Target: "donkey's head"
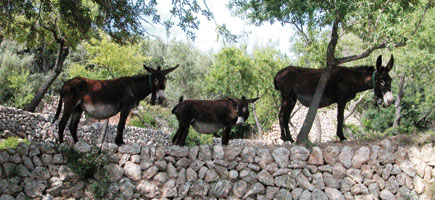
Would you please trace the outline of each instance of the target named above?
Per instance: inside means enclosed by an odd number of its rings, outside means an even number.
[[[381,55],[377,57],[376,67],[376,71],[373,76],[372,80],[374,83],[374,96],[378,105],[382,105],[383,102],[387,106],[394,102],[394,98],[391,91],[391,83],[392,79],[389,74],[390,70],[393,68],[394,62],[394,58],[392,54],[390,60],[386,66],[382,66],[382,57]]]
[[[252,103],[259,99],[259,97],[252,99],[246,99],[245,95],[244,97],[243,95],[242,99],[238,99],[228,98],[226,98],[236,104],[237,116],[238,116],[237,120],[236,125],[240,125],[244,123],[248,118],[249,117],[249,113],[248,104],[251,103]]]
[[[148,67],[144,64],[144,68],[150,73],[149,78],[149,84],[151,92],[154,94],[159,101],[163,101],[164,97],[165,97],[164,92],[166,85],[166,79],[167,81],[166,75],[176,69],[179,65],[177,65],[174,67],[163,70],[161,70],[161,66],[158,66],[157,70],[156,70],[152,68]]]

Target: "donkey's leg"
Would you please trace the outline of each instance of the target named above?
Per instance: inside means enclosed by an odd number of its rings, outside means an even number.
[[[279,115],[279,119],[281,132],[281,139],[285,141],[289,141],[293,143],[294,141],[291,136],[288,123],[289,123],[290,115],[295,105],[296,101],[296,99],[294,95],[288,97],[286,96],[282,96],[282,103]]]
[[[82,110],[81,105],[78,105],[75,109],[73,113],[72,114],[70,126],[69,125],[70,130],[74,143],[76,143],[78,142],[77,131],[78,125],[80,121],[81,113],[82,115],[83,109]]]
[[[67,123],[72,113],[73,106],[74,106],[72,101],[68,99],[65,99],[64,107],[64,111],[61,119],[58,126],[58,129],[59,143],[63,143],[64,134],[63,134]]]
[[[185,121],[179,120],[179,127],[177,131],[172,140],[172,141],[174,145],[178,145],[183,146],[189,130],[190,123],[189,121],[191,120]]]
[[[123,144],[124,144],[123,137],[123,131],[125,127],[125,123],[129,113],[130,113],[130,109],[126,109],[128,110],[122,110],[120,114],[120,117],[117,129],[117,135],[115,141],[115,143],[119,146]]]
[[[222,137],[222,145],[228,145],[229,141],[229,137],[231,129],[231,126],[226,126],[228,127],[225,127]]]
[[[337,118],[337,129],[336,133],[337,135],[340,139],[340,141],[346,140],[345,136],[344,138],[343,130],[344,112],[345,107],[346,103],[347,102],[338,102],[337,105],[338,109]]]

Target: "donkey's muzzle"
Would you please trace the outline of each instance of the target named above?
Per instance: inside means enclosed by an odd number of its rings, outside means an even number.
[[[243,117],[238,117],[236,124],[238,126],[243,124],[245,120],[244,121]]]

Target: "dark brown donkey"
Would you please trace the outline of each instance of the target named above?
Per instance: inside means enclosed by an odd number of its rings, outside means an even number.
[[[158,98],[164,98],[164,91],[166,84],[166,75],[178,67],[178,65],[172,68],[161,70],[161,66],[156,70],[148,67],[144,65],[144,67],[150,74],[131,76],[108,80],[96,80],[79,77],[76,77],[65,82],[61,89],[58,107],[53,121],[57,120],[62,108],[62,100],[64,103],[64,112],[59,124],[59,142],[63,143],[63,132],[70,116],[72,116],[69,128],[75,144],[78,140],[77,135],[77,129],[81,114],[84,110],[90,116],[97,119],[105,119],[111,117],[120,112],[120,116],[115,143],[119,145],[124,143],[122,135],[126,120],[130,110],[138,105],[138,103],[151,93]]]
[[[247,99],[243,96],[242,99],[228,98],[217,100],[190,100],[182,101],[182,97],[179,103],[173,108],[172,113],[175,114],[179,123],[179,127],[175,135],[172,140],[175,145],[184,146],[186,138],[188,134],[190,125],[199,133],[212,134],[216,132],[221,128],[225,128],[222,137],[222,144],[227,145],[229,141],[229,136],[232,126],[242,124],[248,119],[249,115],[248,103],[252,103],[260,98],[251,99]]]
[[[338,66],[334,68],[328,82],[322,98],[319,105],[320,108],[336,103],[338,107],[337,122],[337,129],[336,133],[340,140],[345,140],[342,128],[344,111],[346,103],[354,98],[358,92],[374,88],[374,95],[378,104],[382,104],[382,100],[388,107],[394,100],[391,91],[391,78],[388,73],[392,68],[395,60],[391,54],[391,58],[386,67],[382,67],[382,56],[377,57],[376,67],[370,66],[348,67],[342,67]],[[290,66],[279,71],[275,77],[274,82],[276,89],[280,91],[282,99],[282,103],[279,115],[279,119],[281,131],[281,140],[288,141],[294,142],[290,134],[288,124],[290,115],[294,107],[297,99],[305,106],[309,106],[320,76],[324,69],[312,69]]]

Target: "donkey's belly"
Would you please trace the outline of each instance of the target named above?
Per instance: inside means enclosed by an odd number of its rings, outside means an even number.
[[[88,114],[92,117],[98,119],[105,119],[113,116],[119,112],[120,111],[120,107],[115,105],[105,104],[86,104],[83,106],[86,113]]]
[[[210,134],[215,133],[220,129],[224,127],[224,125],[219,123],[209,123],[194,121],[191,125],[197,132],[206,134]]]

